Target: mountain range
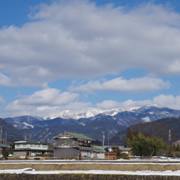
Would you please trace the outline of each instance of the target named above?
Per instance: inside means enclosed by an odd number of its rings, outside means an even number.
[[[67,131],[82,133],[97,140],[102,141],[102,132],[104,132],[106,137],[106,141],[116,135],[121,131],[125,130],[130,126],[137,123],[142,122],[150,122],[155,121],[159,119],[173,117],[177,118],[180,117],[180,110],[176,110],[164,107],[160,107],[156,105],[147,105],[139,108],[134,108],[127,110],[120,109],[104,110],[96,110],[90,111],[83,113],[73,113],[69,111],[61,112],[59,114],[52,116],[43,118],[39,117],[27,116],[13,117],[5,118],[4,120],[12,125],[23,134],[27,139],[42,140],[48,140],[46,139],[52,140],[52,138],[62,132]]]

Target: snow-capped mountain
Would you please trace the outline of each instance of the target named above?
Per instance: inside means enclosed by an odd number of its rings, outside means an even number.
[[[71,119],[75,119],[75,120],[87,118],[92,118],[99,114],[110,115],[108,116],[113,116],[119,113],[119,112],[126,111],[124,110],[119,108],[119,109],[106,110],[96,109],[92,109],[85,112],[79,112],[79,113],[68,110],[64,111],[61,112],[44,118],[46,120],[54,119],[56,118]]]
[[[108,133],[110,138],[120,131],[130,126],[139,122],[151,122],[160,119],[170,117],[180,117],[180,110],[176,110],[164,107],[160,107],[156,105],[148,105],[138,108],[132,108],[127,110],[125,109],[117,109],[105,110],[93,109],[89,111],[82,113],[74,113],[70,111],[65,111],[57,114],[57,115],[44,118],[45,119],[34,117],[28,116],[24,116],[12,118],[5,118],[4,120],[20,130],[22,130],[26,133],[32,138],[40,140],[47,140],[47,138],[51,139],[58,134],[67,131],[77,132],[82,133],[91,137],[98,140],[101,140],[101,131]]]
[[[46,120],[48,120],[56,118],[70,119],[74,119],[76,120],[84,118],[88,118],[96,116],[98,114],[100,114],[104,112],[103,110],[97,109],[92,109],[94,110],[90,110],[86,112],[79,112],[79,113],[68,110],[64,111],[58,113],[44,118]]]
[[[180,110],[176,110],[164,107],[156,106],[158,105],[145,105],[147,106],[140,107],[136,107],[128,109],[129,110],[123,109],[119,109],[121,108],[107,110],[95,109],[90,110],[86,112],[76,113],[73,112],[68,110],[66,111],[61,112],[55,115],[43,118],[34,117],[28,116],[24,116],[12,118],[6,118],[5,120],[10,123],[15,127],[19,129],[29,129],[38,127],[38,128],[59,124],[71,124],[75,122],[76,121],[80,121],[81,123],[85,121],[101,120],[106,118],[111,119],[115,121],[120,125],[124,126],[128,126],[140,120],[146,122],[153,121],[159,119],[170,117],[179,117],[180,115]]]
[[[133,120],[138,119],[144,120],[145,122],[150,121],[156,120],[161,118],[172,117],[179,117],[180,115],[180,110],[176,110],[164,107],[162,107],[154,104],[152,105],[146,105],[142,107],[132,107],[128,109],[125,109],[119,108],[107,110],[95,109],[89,110],[85,112],[75,113],[69,110],[58,113],[58,114],[43,118],[46,120],[52,120],[56,118],[69,119],[79,120],[80,119],[86,119],[93,120],[98,119],[102,117],[109,116],[114,117],[115,121],[116,120],[121,117],[121,118],[125,119],[129,119],[129,118]]]

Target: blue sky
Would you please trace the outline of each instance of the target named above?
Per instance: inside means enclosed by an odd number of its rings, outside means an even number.
[[[148,104],[155,104],[176,109],[180,109],[180,34],[180,2],[176,0],[154,0],[150,1],[146,0],[115,0],[70,0],[66,1],[58,0],[42,0],[30,1],[18,0],[14,1],[10,0],[0,1],[0,114],[3,117],[25,115],[48,116],[67,110],[75,112],[83,112],[88,110],[139,107]]]

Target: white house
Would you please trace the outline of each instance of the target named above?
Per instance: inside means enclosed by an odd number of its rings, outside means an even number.
[[[51,152],[53,151],[48,149],[48,145],[49,144],[40,142],[32,141],[15,141],[15,149],[14,147],[13,152],[14,156],[36,156],[38,154],[42,154],[50,152]]]

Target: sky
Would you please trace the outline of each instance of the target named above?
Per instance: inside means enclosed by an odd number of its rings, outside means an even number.
[[[180,109],[180,1],[176,0],[60,0],[15,0],[8,0],[4,1],[0,1],[0,117],[28,115],[45,117],[53,115],[66,110],[74,112],[84,112],[89,110],[102,109],[102,110],[119,108],[128,109],[134,107],[139,107],[149,104],[154,104],[175,109]]]

